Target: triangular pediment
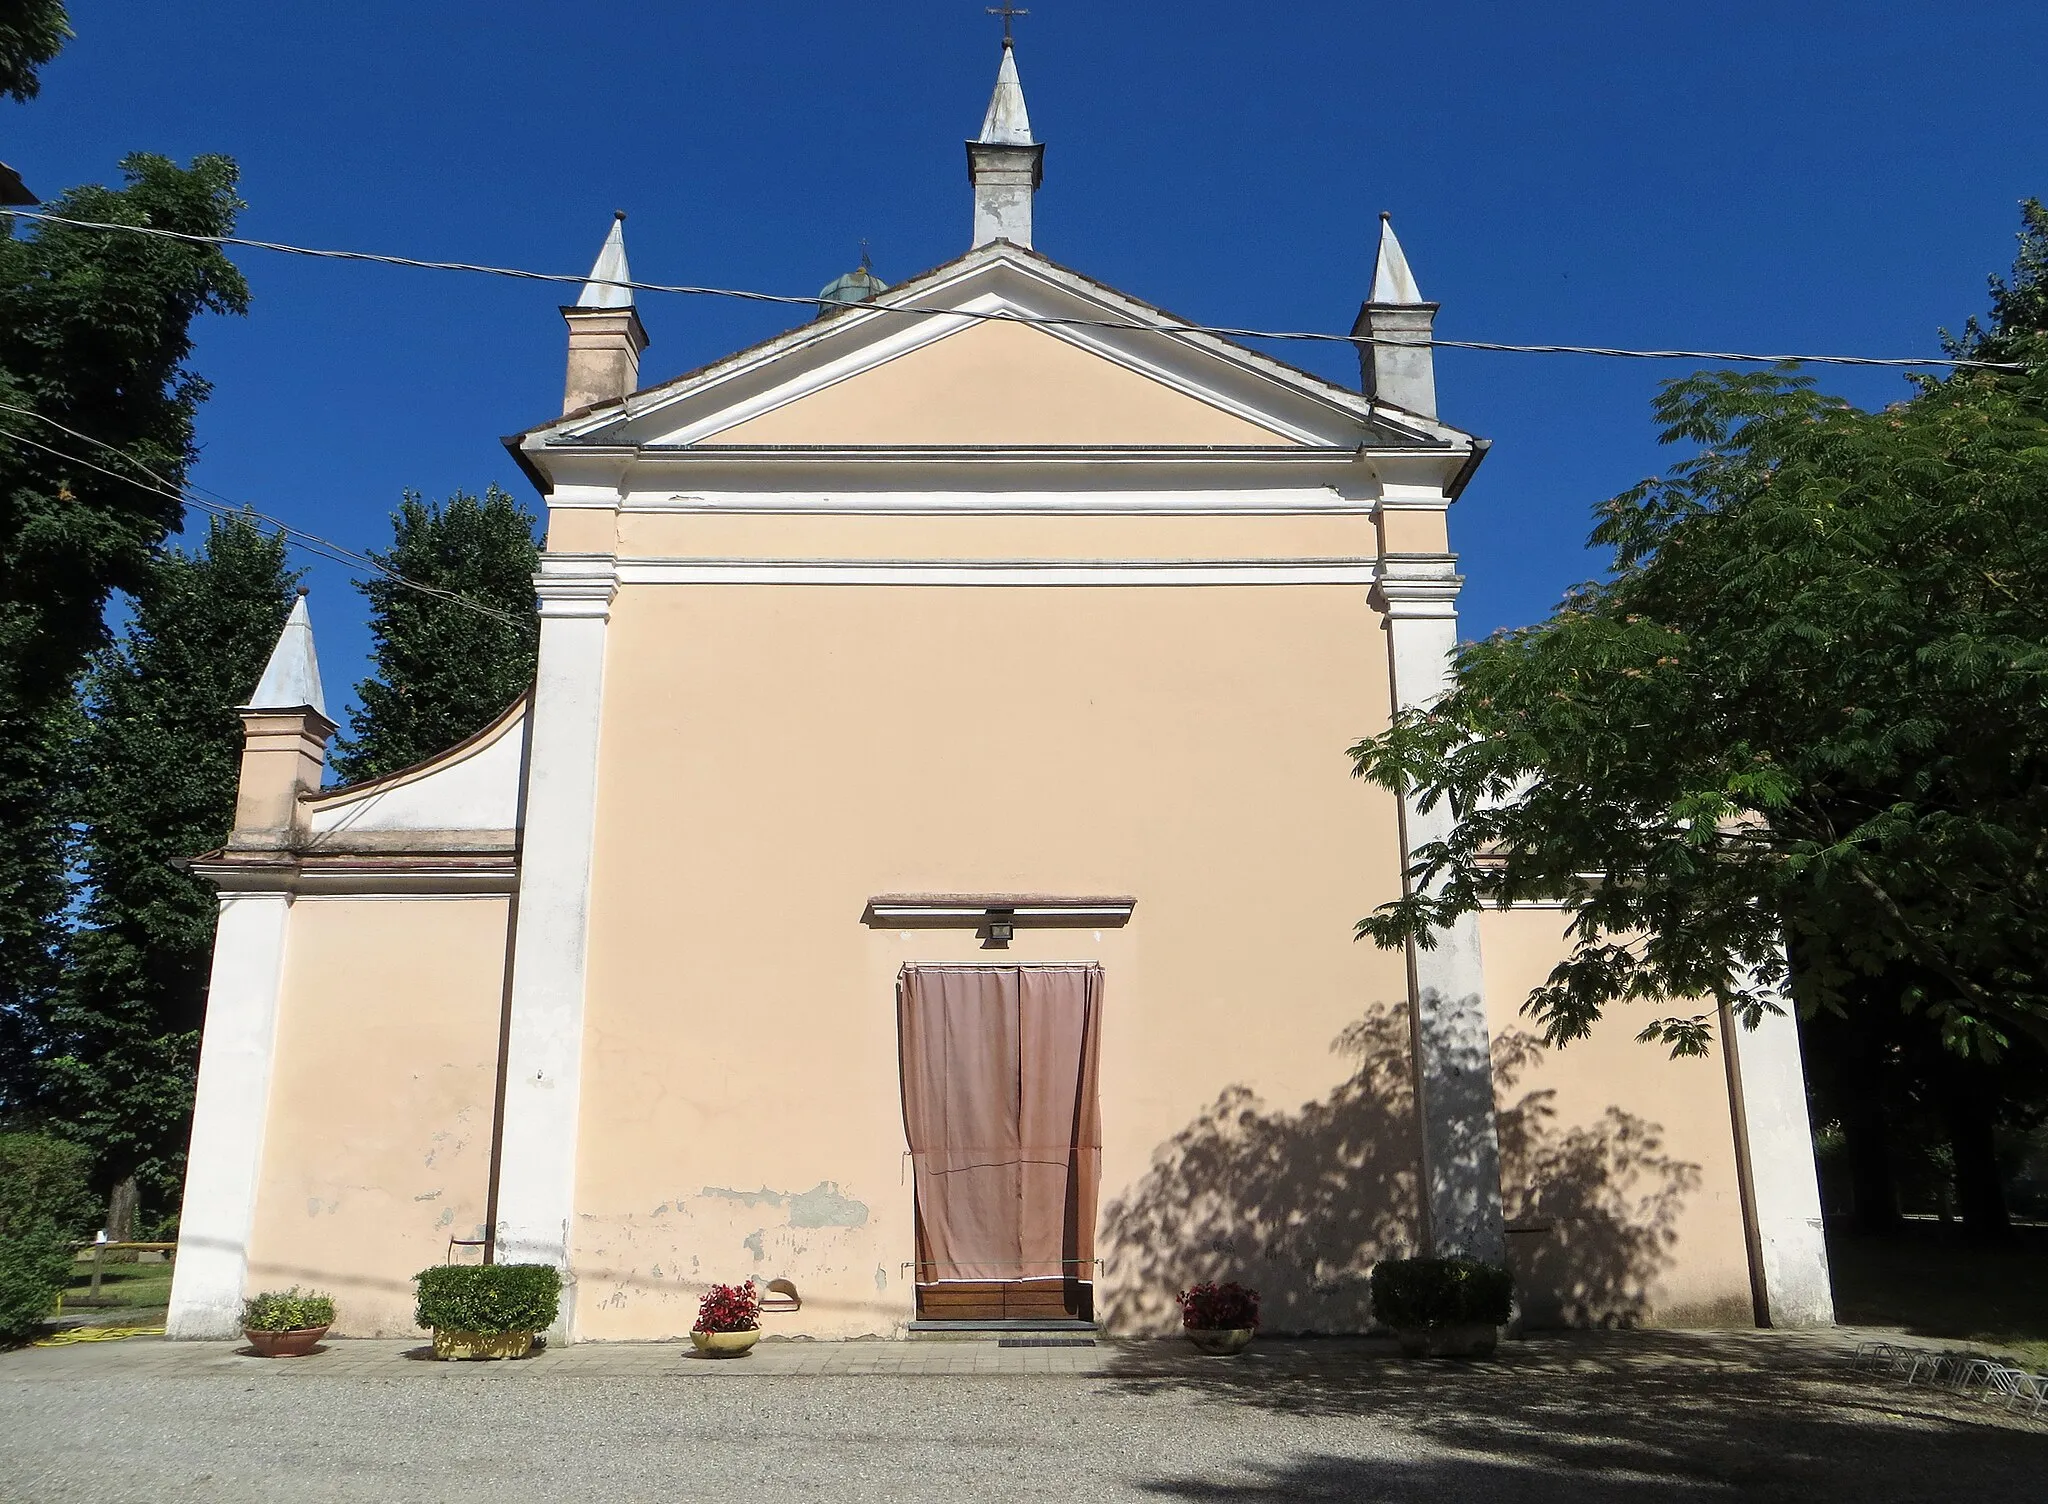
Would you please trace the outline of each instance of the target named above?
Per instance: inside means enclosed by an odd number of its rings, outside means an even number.
[[[704,445],[963,446],[1244,446],[1300,443],[1299,435],[1262,424],[1040,328],[1018,323],[978,322],[697,440]]]
[[[559,448],[1041,448],[1253,449],[1301,446],[1461,448],[1469,436],[1431,420],[1375,408],[1366,397],[1230,341],[1180,328],[1182,321],[1020,248],[999,241],[882,294],[672,381],[558,420],[521,436],[519,445],[535,458]]]

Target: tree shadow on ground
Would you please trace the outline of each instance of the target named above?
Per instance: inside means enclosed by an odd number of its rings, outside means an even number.
[[[1371,1325],[1367,1279],[1373,1262],[1418,1251],[1420,1136],[1413,1089],[1409,1019],[1404,1005],[1379,1005],[1342,1032],[1330,1048],[1354,1067],[1327,1095],[1291,1112],[1272,1109],[1244,1085],[1232,1086],[1155,1154],[1147,1174],[1104,1208],[1099,1233],[1098,1315],[1115,1331],[1164,1333],[1179,1329],[1174,1292],[1200,1280],[1241,1280],[1262,1292],[1262,1327],[1269,1332],[1362,1332]],[[1506,1204],[1510,1223],[1541,1224],[1541,1233],[1514,1236],[1512,1254],[1531,1324],[1633,1325],[1648,1313],[1650,1285],[1672,1260],[1677,1216],[1700,1182],[1699,1168],[1664,1154],[1658,1125],[1613,1109],[1587,1125],[1563,1126],[1553,1090],[1515,1091],[1543,1051],[1533,1036],[1511,1032],[1494,1043],[1494,1066]]]
[[[1231,1478],[1159,1478],[1146,1486],[1161,1497],[1196,1500],[1581,1500],[1617,1504],[1726,1492],[1805,1503],[2037,1496],[2048,1467],[2048,1426],[2002,1415],[1996,1406],[1854,1370],[1846,1341],[1761,1333],[1557,1333],[1504,1346],[1496,1363],[1401,1362],[1371,1357],[1350,1343],[1274,1344],[1252,1350],[1264,1359],[1150,1373],[1143,1353],[1119,1355],[1111,1388],[1127,1394],[1181,1394],[1283,1414],[1371,1421],[1386,1458],[1307,1455],[1258,1464]]]

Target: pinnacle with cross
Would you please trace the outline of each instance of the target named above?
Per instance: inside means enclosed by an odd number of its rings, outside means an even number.
[[[1015,7],[1007,0],[1000,7],[994,6],[986,7],[987,13],[993,16],[1001,16],[1004,25],[1003,46],[1007,49],[1014,47],[1013,26],[1013,18],[1030,14],[1029,10]]]

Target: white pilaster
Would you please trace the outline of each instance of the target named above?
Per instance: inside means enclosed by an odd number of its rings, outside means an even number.
[[[546,555],[536,582],[541,620],[537,676],[533,699],[508,1035],[494,1258],[501,1263],[550,1263],[565,1271],[565,1292],[556,1341],[573,1338],[574,1288],[569,1278],[579,1114],[589,895],[606,632],[617,572],[610,556]]]
[[[1422,1125],[1427,1243],[1432,1255],[1505,1261],[1498,1141],[1477,917],[1468,914],[1437,934],[1433,947],[1409,946],[1408,959],[1418,1105]],[[1462,584],[1453,555],[1383,555],[1376,593],[1385,611],[1395,709],[1423,708],[1450,688],[1451,656],[1456,646],[1456,597]],[[1414,798],[1403,797],[1401,822],[1404,870],[1419,848],[1449,835],[1453,818],[1446,802],[1425,813]]]
[[[171,1338],[218,1338],[239,1333],[273,1066],[279,995],[291,898],[285,892],[223,893],[220,902],[167,1328]]]
[[[1754,1029],[1739,1029],[1728,1042],[1739,1088],[1743,1124],[1742,1143],[1748,1155],[1754,1229],[1769,1322],[1772,1327],[1831,1325],[1835,1321],[1831,1281],[1797,1025],[1789,998],[1779,997],[1781,1012],[1763,1017]]]

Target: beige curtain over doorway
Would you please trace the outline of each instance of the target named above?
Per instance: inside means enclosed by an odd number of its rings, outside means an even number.
[[[905,966],[899,978],[898,1003],[904,1118],[913,1160],[918,1219],[917,1282],[1091,1279],[1101,1140],[1097,1085],[1103,971],[1095,966],[962,966]]]

